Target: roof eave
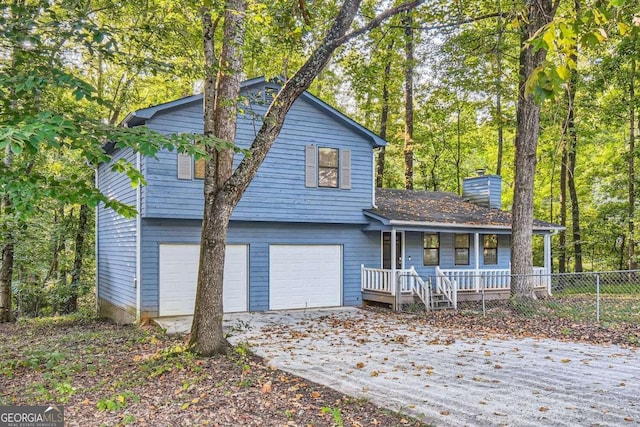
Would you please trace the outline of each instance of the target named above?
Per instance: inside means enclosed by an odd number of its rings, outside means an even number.
[[[512,229],[511,225],[478,224],[470,223],[451,223],[427,221],[396,220],[387,218],[369,211],[364,211],[365,215],[373,219],[380,221],[383,225],[396,226],[435,228],[475,229],[492,230],[510,230]],[[561,231],[565,227],[556,226],[545,227],[535,226],[531,228],[534,232],[551,233]]]

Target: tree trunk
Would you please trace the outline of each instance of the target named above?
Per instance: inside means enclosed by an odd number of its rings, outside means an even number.
[[[413,155],[414,151],[413,144],[413,117],[414,113],[413,108],[413,80],[414,64],[413,27],[412,29],[413,21],[412,16],[409,12],[404,21],[405,29],[405,50],[406,54],[405,75],[405,129],[404,146],[405,168],[405,189],[413,189]]]
[[[629,89],[629,143],[628,166],[628,231],[629,235],[628,240],[628,266],[630,270],[635,270],[638,266],[635,253],[635,183],[635,89],[636,65],[635,56],[631,55],[631,65]],[[635,52],[635,46],[637,41],[637,37],[634,33],[633,40],[633,48],[632,52]]]
[[[504,30],[502,21],[500,0],[497,0],[497,10],[498,14],[497,21],[497,36],[496,59],[496,115],[498,131],[498,147],[496,171],[496,175],[500,176],[501,174],[503,157],[503,130],[504,126],[502,114],[501,92],[502,90],[502,55],[501,51],[502,47],[502,38]]]
[[[461,116],[461,106],[459,100],[458,102],[456,114],[456,155],[455,162],[456,174],[456,178],[457,194],[462,196],[461,180],[462,182],[461,173]]]
[[[204,213],[203,218],[197,292],[190,345],[195,352],[207,356],[224,352],[229,345],[222,331],[223,305],[223,280],[226,240],[229,221],[233,207],[222,188],[233,172],[234,149],[216,150],[208,147],[211,160],[206,163],[204,190]],[[204,116],[204,136],[213,136],[228,141],[235,142],[237,112],[243,63],[243,49],[245,29],[244,18],[246,7],[246,0],[228,0],[225,4],[223,35],[224,42],[220,58],[216,90],[211,92],[211,68],[214,62],[213,52],[213,30],[209,11],[203,12],[204,48],[206,57],[207,79],[205,83]]]
[[[196,303],[189,347],[194,351],[203,355],[212,355],[225,351],[228,345],[222,333],[222,298],[225,242],[231,213],[254,177],[282,128],[287,113],[295,101],[311,84],[315,78],[326,65],[337,48],[354,37],[378,25],[387,17],[409,10],[423,1],[418,0],[384,11],[364,27],[345,35],[359,8],[360,0],[345,0],[339,12],[325,38],[302,66],[282,87],[263,117],[263,123],[246,155],[231,175],[233,153],[221,152],[217,154],[211,149],[211,159],[207,162],[204,185],[205,201]],[[228,0],[225,14],[224,31],[224,44],[220,60],[221,69],[218,75],[218,90],[215,103],[215,133],[218,137],[231,140],[231,129],[235,130],[237,117],[235,112],[239,91],[239,80],[241,73],[241,42],[243,34],[243,13],[237,13],[238,8],[244,10],[245,3],[239,0]],[[205,96],[205,134],[212,132],[211,125],[206,122],[211,100],[211,92]],[[205,55],[209,55],[206,41],[207,27],[205,13],[202,18],[205,34]],[[223,126],[226,132],[220,132],[218,126]]]
[[[9,322],[13,320],[12,302],[12,280],[14,264],[14,236],[11,230],[11,224],[9,224],[4,233],[4,245],[2,249],[2,264],[0,267],[0,323]],[[11,218],[13,215],[12,202],[8,195],[2,199],[5,218]],[[10,168],[12,162],[13,154],[9,146],[7,146],[4,161],[5,167]]]
[[[577,86],[577,72],[572,69],[568,89],[568,98],[569,104],[566,129],[568,134],[568,153],[567,176],[569,191],[571,202],[572,226],[572,233],[574,253],[574,272],[583,272],[581,232],[580,227],[579,202],[576,188],[575,177],[575,173],[577,157],[577,133],[575,121],[575,94]],[[579,2],[575,1],[574,5],[576,13],[580,11]],[[576,55],[572,55],[571,58],[576,64],[578,60]]]
[[[72,313],[78,311],[78,301],[84,255],[84,242],[87,231],[87,226],[89,209],[87,205],[84,204],[80,206],[78,221],[78,225],[75,238],[74,259],[73,269],[71,273],[71,286],[69,298],[66,303],[64,310],[65,313]]]
[[[555,5],[549,0],[534,0],[526,4],[526,19],[521,24],[521,49],[519,59],[519,94],[517,106],[517,122],[515,156],[515,171],[514,186],[511,263],[513,277],[511,283],[511,293],[517,300],[536,299],[533,281],[529,280],[533,272],[532,245],[533,217],[533,195],[536,166],[536,155],[539,132],[541,106],[535,103],[532,96],[526,94],[526,82],[536,68],[542,64],[547,53],[543,48],[535,52],[527,42],[539,29],[552,20],[555,12]]]
[[[380,126],[380,137],[386,140],[388,123],[389,107],[389,95],[388,84],[391,73],[391,53],[395,42],[391,41],[388,46],[388,50],[387,51],[388,55],[384,70],[383,78],[382,99],[381,119]],[[383,183],[385,166],[385,148],[383,145],[379,150],[376,179],[376,187],[380,188],[384,187]]]
[[[559,197],[560,207],[560,225],[566,228],[567,220],[567,192],[566,188],[567,178],[567,165],[568,159],[567,152],[566,139],[564,134],[562,139],[561,158],[560,181],[560,193]],[[563,229],[559,231],[559,272],[564,273],[567,271],[566,258],[567,251],[566,230]]]

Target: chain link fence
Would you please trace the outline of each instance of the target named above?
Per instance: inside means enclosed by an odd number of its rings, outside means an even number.
[[[529,276],[513,276],[507,273],[497,275],[493,272],[483,273],[476,275],[471,272],[448,278],[449,283],[443,283],[444,278],[435,276],[427,278],[424,283],[431,288],[431,300],[426,308],[433,310],[452,308],[455,304],[458,311],[481,313],[485,315],[500,314],[506,311],[512,314],[530,317],[539,316],[556,317],[583,322],[598,322],[606,324],[623,323],[640,324],[640,270],[618,271],[575,273],[536,274]],[[414,312],[424,310],[425,306],[418,298],[410,297],[406,291],[399,307],[403,311]],[[442,294],[447,284],[458,289],[455,298]],[[512,292],[512,287],[522,289],[522,293]]]

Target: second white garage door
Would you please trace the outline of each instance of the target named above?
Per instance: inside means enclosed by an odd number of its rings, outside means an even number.
[[[342,245],[271,245],[269,249],[269,308],[273,310],[321,307],[333,307],[341,305],[342,272]]]

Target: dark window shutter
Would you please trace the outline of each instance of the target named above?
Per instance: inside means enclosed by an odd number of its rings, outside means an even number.
[[[317,187],[317,171],[316,148],[313,144],[305,147],[305,187]]]
[[[351,151],[343,149],[344,150],[340,150],[340,189],[351,189]]]
[[[178,179],[188,179],[188,180],[192,179],[192,159],[191,155],[178,153],[177,160],[177,175]]]

